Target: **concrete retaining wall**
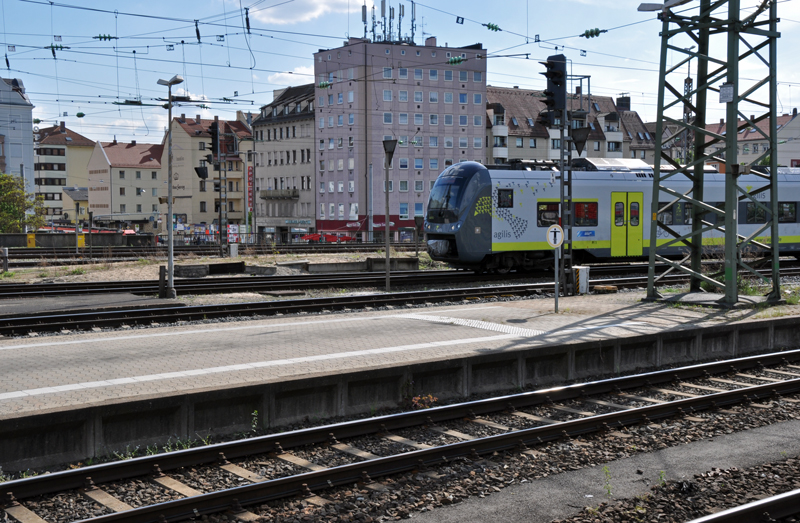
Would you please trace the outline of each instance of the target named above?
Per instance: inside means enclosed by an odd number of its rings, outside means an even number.
[[[796,348],[800,347],[800,319],[790,317],[728,325],[705,329],[695,328],[650,335],[543,347],[525,346],[499,353],[327,376],[190,394],[183,394],[59,412],[17,419],[7,417],[0,422],[0,464],[6,472],[46,466],[108,454],[112,451],[167,442],[168,438],[195,439],[210,432],[217,435],[249,431],[254,418],[261,428],[276,427],[308,418],[314,420],[373,411],[387,407],[394,407],[406,397],[430,393],[441,399],[462,398],[477,392],[504,391],[517,388],[550,386],[564,382],[650,370],[666,365],[682,364]]]

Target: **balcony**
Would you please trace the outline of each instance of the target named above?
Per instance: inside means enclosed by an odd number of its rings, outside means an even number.
[[[506,147],[495,146],[493,147],[493,151],[492,153],[494,158],[508,158],[508,148]]]
[[[503,124],[497,124],[492,126],[492,135],[496,137],[500,136],[507,137],[508,135],[508,126]]]
[[[260,190],[260,198],[265,200],[282,199],[299,199],[299,189],[283,189],[279,190]]]

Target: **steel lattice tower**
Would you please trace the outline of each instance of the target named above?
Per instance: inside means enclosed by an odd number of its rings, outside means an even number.
[[[772,286],[767,299],[780,301],[779,254],[778,238],[777,107],[777,0],[764,0],[756,7],[742,12],[739,0],[700,0],[699,10],[692,8],[676,13],[670,8],[687,2],[667,1],[658,18],[662,21],[656,138],[657,160],[654,167],[647,300],[661,298],[654,285],[666,273],[677,271],[691,275],[690,291],[698,292],[702,281],[724,290],[723,306],[733,306],[738,300],[738,276],[740,271],[749,272]],[[707,161],[721,161],[725,164],[725,206],[705,200],[703,192],[704,170]],[[724,272],[715,275],[703,274],[704,235],[716,230],[724,234]],[[749,162],[738,162],[738,132],[751,127],[768,141],[768,148]],[[753,233],[746,237],[737,233],[739,202],[744,202],[767,215],[767,220]],[[662,213],[677,203],[691,208],[691,233],[680,234],[662,220]],[[706,129],[707,104],[712,95],[718,95],[725,108],[725,131],[720,134]],[[691,153],[682,166],[667,155],[661,145],[670,143],[678,136],[693,136]],[[696,58],[696,85],[685,90],[670,84],[669,75],[681,69]],[[739,186],[738,177],[747,173],[758,175],[768,184],[755,190]],[[678,262],[659,255],[655,249],[683,244],[686,253]],[[671,108],[688,107],[695,118],[672,118],[666,115]],[[671,178],[673,182],[689,182],[692,187],[683,193],[662,184]],[[740,109],[740,103],[758,107],[766,111],[757,116],[746,116]],[[749,168],[769,157],[769,174],[756,173]],[[746,79],[740,76],[739,66],[746,60],[749,66],[758,64],[759,70],[748,69]],[[669,270],[656,278],[654,265],[658,262],[669,264]],[[684,58],[668,68],[668,50]],[[766,265],[771,266],[771,278],[759,274],[755,268]],[[768,119],[768,134],[756,125]],[[706,237],[706,249],[720,238]],[[695,45],[689,48],[673,44],[675,40]],[[768,101],[757,99],[768,91]],[[670,130],[668,137],[664,133],[666,123]],[[724,149],[724,161],[718,156]]]

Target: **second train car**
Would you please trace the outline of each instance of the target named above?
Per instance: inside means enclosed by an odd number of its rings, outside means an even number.
[[[452,266],[502,272],[511,269],[534,269],[552,265],[553,251],[546,242],[545,234],[549,226],[559,222],[559,172],[552,170],[535,170],[530,168],[494,169],[475,162],[463,162],[449,167],[439,175],[431,192],[426,212],[425,229],[429,254],[434,260],[449,262]],[[579,159],[577,170],[573,171],[573,252],[577,262],[613,259],[645,259],[649,256],[653,168],[638,159]],[[800,197],[800,169],[783,169],[779,170],[779,225],[781,254],[800,255],[800,225],[797,214]],[[749,236],[767,221],[767,213],[751,202],[740,202],[737,210],[739,214],[739,234]],[[676,203],[662,213],[661,220],[679,233],[690,233],[692,216],[691,203]],[[724,208],[724,174],[706,171],[704,187],[705,201]],[[763,178],[752,174],[740,176],[739,185],[750,192],[767,184]],[[722,244],[723,234],[717,230],[704,234],[704,241],[712,250]],[[676,245],[658,250],[665,256],[685,255],[685,247]],[[689,181],[676,181],[665,185],[682,193],[691,188]],[[759,194],[759,202],[769,207],[769,190]],[[661,208],[673,199],[662,193]],[[768,241],[769,230],[759,234],[759,240]],[[714,223],[716,215],[707,213],[704,220]],[[667,242],[667,236],[659,229],[659,242]]]

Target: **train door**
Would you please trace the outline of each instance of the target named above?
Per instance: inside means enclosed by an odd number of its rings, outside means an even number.
[[[643,192],[611,192],[611,199],[612,214],[611,219],[611,256],[640,256],[644,253],[642,247],[643,239],[643,225],[641,219],[641,214],[643,202]]]

